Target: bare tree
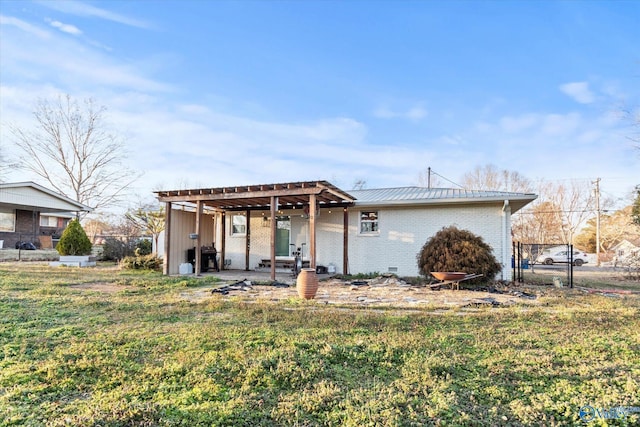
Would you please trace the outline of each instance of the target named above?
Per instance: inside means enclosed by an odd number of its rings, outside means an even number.
[[[121,137],[109,131],[105,119],[106,107],[96,107],[93,100],[86,98],[81,105],[69,95],[59,97],[53,102],[40,99],[33,114],[37,124],[31,129],[25,129],[10,124],[9,130],[16,139],[22,152],[20,159],[22,166],[48,182],[56,191],[96,210],[109,206],[116,205],[122,201],[129,186],[139,177],[122,164],[126,155],[124,143]]]
[[[354,182],[352,189],[353,190],[362,190],[366,188],[367,184],[366,180],[362,179],[356,179]]]
[[[132,223],[136,228],[142,232],[151,234],[154,240],[154,254],[157,253],[159,235],[165,230],[165,213],[164,208],[162,205],[158,208],[150,205],[144,205],[134,210],[130,211],[125,214],[126,219]]]
[[[561,238],[562,220],[558,214],[562,208],[551,201],[539,201],[526,210],[522,211],[512,219],[512,231],[514,240],[522,242],[535,244],[538,243],[559,244],[563,243]]]
[[[471,172],[465,174],[462,178],[462,186],[467,189],[480,190],[491,190],[517,192],[527,193],[532,191],[533,186],[530,180],[516,171],[510,171],[505,169],[499,170],[493,165],[489,164],[484,166],[478,166]]]
[[[83,227],[87,235],[93,244],[97,244],[101,239],[101,237],[105,235],[105,231],[110,229],[112,226],[107,220],[99,218],[93,218],[84,222]]]
[[[574,238],[578,230],[593,212],[594,197],[588,182],[573,181],[569,186],[562,183],[541,183],[538,189],[539,199],[525,209],[518,213],[517,220],[514,218],[514,239],[536,243],[565,244],[574,243]]]
[[[6,176],[11,169],[17,166],[16,164],[11,162],[6,152],[1,143],[0,144],[0,182],[4,182]]]
[[[630,134],[628,137],[635,145],[636,149],[640,150],[640,107],[624,109],[623,108],[622,113],[623,119],[630,124],[631,128]]]

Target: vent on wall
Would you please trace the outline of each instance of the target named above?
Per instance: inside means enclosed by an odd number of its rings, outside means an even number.
[[[398,270],[398,268],[396,267],[388,267],[388,272],[397,272]]]

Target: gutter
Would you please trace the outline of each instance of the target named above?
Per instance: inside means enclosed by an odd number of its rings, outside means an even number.
[[[510,237],[508,232],[507,221],[507,210],[509,207],[509,200],[505,199],[503,203],[502,212],[502,235],[503,239],[502,246],[502,260],[503,268],[501,274],[502,280],[507,280],[506,275],[506,269],[509,266],[510,258],[508,255],[508,249],[510,246]]]

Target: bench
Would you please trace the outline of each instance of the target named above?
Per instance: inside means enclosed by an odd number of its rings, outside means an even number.
[[[275,268],[278,269],[288,270],[292,270],[294,266],[295,259],[291,258],[283,258],[279,259],[276,259],[275,264]],[[266,268],[271,269],[271,259],[262,259],[258,266],[260,268]],[[302,267],[305,268],[309,268],[310,264],[310,260],[303,260]]]

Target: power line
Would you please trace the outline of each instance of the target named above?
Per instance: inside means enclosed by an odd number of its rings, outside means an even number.
[[[432,173],[445,180],[461,188],[462,189],[464,189],[464,187],[454,182],[440,174],[434,171],[433,170],[430,166],[428,169],[429,178],[428,176],[428,186],[430,189],[430,174],[432,174]]]
[[[534,214],[549,213],[573,213],[594,212],[595,214],[596,210],[594,209],[586,209],[582,210],[562,210],[540,211],[520,211],[514,214],[514,215],[521,214],[531,214],[536,215]],[[600,210],[600,212],[609,212],[609,210]]]

